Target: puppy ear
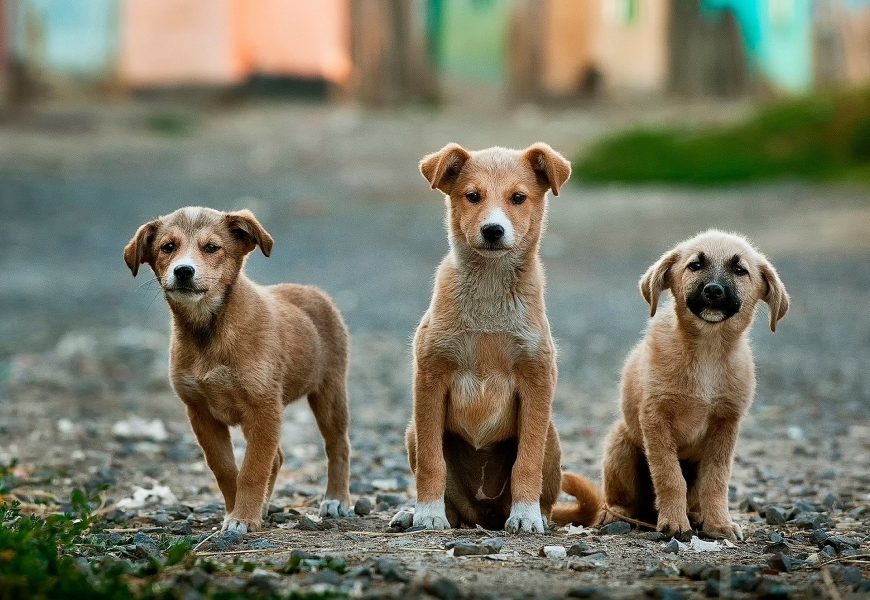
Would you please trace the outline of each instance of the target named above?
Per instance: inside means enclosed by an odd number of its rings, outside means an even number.
[[[422,174],[429,182],[432,189],[438,189],[448,195],[465,162],[470,158],[470,154],[458,144],[452,142],[437,152],[425,156],[419,163],[419,167]]]
[[[768,304],[769,310],[769,326],[771,331],[775,332],[778,321],[782,319],[788,311],[790,302],[790,297],[772,264],[765,259],[760,266],[760,272],[767,286],[766,293],[761,299]]]
[[[124,259],[133,276],[137,275],[140,265],[144,263],[150,263],[154,260],[153,249],[154,237],[160,224],[160,220],[154,220],[139,227],[132,239],[127,244],[124,249]]]
[[[663,255],[658,261],[649,267],[639,283],[640,290],[643,297],[650,307],[650,317],[655,316],[659,297],[663,290],[670,287],[670,269],[676,263],[680,256],[679,250],[671,250]]]
[[[539,180],[552,190],[553,196],[558,196],[561,187],[569,178],[571,174],[571,163],[546,143],[539,142],[529,147],[525,152],[525,158],[529,161]]]
[[[274,241],[270,234],[265,230],[250,210],[245,209],[240,211],[229,213],[225,216],[227,225],[231,233],[238,239],[246,244],[245,253],[251,252],[258,244],[262,252],[266,257],[270,256]]]

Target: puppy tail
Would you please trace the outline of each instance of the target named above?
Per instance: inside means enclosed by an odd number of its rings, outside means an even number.
[[[551,511],[551,521],[560,524],[571,524],[589,526],[598,524],[603,519],[603,499],[601,491],[595,483],[584,477],[570,472],[564,472],[562,476],[561,485],[562,490],[576,498],[576,503],[572,504],[561,503],[554,506]]]

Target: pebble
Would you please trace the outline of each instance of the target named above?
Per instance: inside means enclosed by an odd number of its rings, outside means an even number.
[[[658,542],[665,541],[669,538],[665,533],[656,531],[644,531],[642,532],[636,532],[636,537],[653,542]]]
[[[824,541],[825,545],[833,546],[839,553],[848,548],[856,548],[861,544],[857,539],[842,535],[835,535],[829,537]]]
[[[139,532],[133,536],[132,542],[138,551],[151,558],[160,558],[161,554],[156,542],[149,535]]]
[[[825,545],[818,554],[823,559],[828,559],[836,557],[837,553],[836,549],[833,546]]]
[[[276,524],[284,524],[297,519],[298,515],[288,512],[280,512],[269,515],[269,521]]]
[[[240,543],[243,538],[243,534],[237,531],[232,531],[228,530],[219,534],[219,535],[212,539],[212,543],[218,551],[225,551]]]
[[[180,520],[174,521],[169,524],[167,528],[170,533],[177,535],[192,535],[193,531],[191,523],[185,519],[186,520]]]
[[[802,529],[817,529],[831,524],[831,519],[822,513],[814,512],[801,512],[790,523]]]
[[[784,539],[781,533],[777,532],[774,532],[770,534],[768,538],[770,542],[775,543],[779,543],[784,541]]]
[[[261,550],[268,549],[277,548],[278,546],[271,542],[263,538],[259,538],[252,540],[249,544],[249,548],[256,550]]]
[[[385,557],[375,559],[375,570],[384,577],[386,581],[407,583],[409,578],[397,561]]]
[[[483,555],[498,554],[504,546],[504,541],[500,538],[490,538],[477,542],[473,542],[465,540],[450,541],[445,544],[446,549],[453,549],[453,556],[464,556]]]
[[[297,529],[307,531],[320,531],[324,528],[322,526],[306,516],[302,516],[298,521]]]
[[[768,544],[763,551],[764,554],[775,554],[779,553],[789,555],[793,554],[791,548],[786,542],[778,542],[776,543]]]
[[[567,553],[568,556],[584,556],[589,553],[589,546],[584,542],[580,542],[575,544],[574,544],[568,548]]]
[[[539,550],[539,556],[555,560],[561,560],[567,558],[567,550],[564,546],[558,545],[550,545],[544,546]]]
[[[782,572],[790,572],[804,564],[804,562],[793,558],[787,554],[779,553],[770,557],[767,562],[768,566],[777,571]]]
[[[354,513],[360,516],[364,516],[368,515],[372,512],[373,506],[371,500],[365,496],[359,497],[354,505]]]
[[[664,551],[668,553],[678,554],[680,550],[680,542],[676,539],[670,539],[672,540],[666,544]]]
[[[764,513],[766,523],[770,525],[784,525],[787,521],[787,513],[785,509],[778,506],[770,505],[765,508]]]
[[[603,535],[621,535],[626,534],[631,531],[631,526],[629,523],[622,521],[615,521],[600,528],[599,533]]]

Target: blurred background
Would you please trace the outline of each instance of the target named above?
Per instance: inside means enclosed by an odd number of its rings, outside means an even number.
[[[556,410],[568,467],[594,475],[600,438],[615,415],[620,364],[646,324],[648,312],[635,284],[646,267],[673,244],[709,226],[744,232],[774,261],[793,297],[792,310],[773,337],[760,317],[752,333],[757,355],[759,393],[740,453],[773,467],[750,481],[776,489],[789,474],[798,477],[843,455],[866,469],[870,386],[870,0],[0,0],[0,460],[61,468],[72,479],[107,472],[121,485],[142,480],[137,455],[153,458],[149,476],[171,484],[181,498],[212,487],[167,379],[168,314],[159,290],[147,271],[134,280],[122,261],[122,248],[141,223],[185,205],[252,209],[277,240],[272,257],[252,254],[248,271],[261,283],[292,281],[319,285],[335,297],[353,333],[351,381],[357,475],[380,476],[402,491],[408,482],[400,434],[410,414],[410,337],[429,300],[433,270],[446,249],[442,201],[417,172],[418,158],[452,141],[474,148],[546,141],[573,160],[574,179],[550,205],[550,223],[542,251],[548,272],[548,309],[561,354]],[[324,470],[319,440],[302,403],[289,411],[284,447],[292,449],[289,471],[317,486]],[[133,418],[160,419],[170,435],[124,434],[114,424]]]

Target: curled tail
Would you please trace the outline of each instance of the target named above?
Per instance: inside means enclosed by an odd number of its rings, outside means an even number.
[[[561,524],[571,524],[589,526],[598,524],[603,516],[603,499],[600,489],[595,483],[584,477],[565,471],[562,475],[561,486],[562,490],[576,498],[576,504],[569,504],[561,503],[554,506],[551,512],[551,521]]]

